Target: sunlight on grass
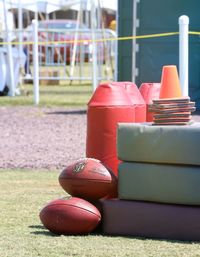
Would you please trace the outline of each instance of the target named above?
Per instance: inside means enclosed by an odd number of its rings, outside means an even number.
[[[87,84],[79,85],[75,84],[70,86],[61,84],[61,85],[50,86],[46,86],[44,85],[40,86],[40,102],[39,106],[49,106],[47,107],[56,106],[63,106],[61,107],[68,106],[86,106],[92,94],[92,86]],[[4,97],[0,97],[0,106],[5,106],[9,105],[13,106],[28,105],[34,105],[33,86],[34,85],[30,85],[26,84],[21,87],[21,95],[13,97],[5,96]]]
[[[200,256],[200,244],[196,243],[160,240],[143,239],[131,237],[117,237],[107,236],[100,234],[92,234],[84,236],[56,236],[44,228],[40,222],[38,214],[41,209],[48,202],[54,199],[62,197],[67,195],[58,184],[59,171],[35,170],[0,170],[1,175],[0,186],[0,192],[1,196],[0,201],[0,229],[1,233],[0,242],[0,257],[34,257],[38,256],[47,257],[69,257],[73,256],[82,257],[86,256],[91,257],[108,257],[115,256],[123,257],[127,256],[134,257],[142,257],[151,256],[155,257],[166,256],[172,257],[177,256],[183,257]]]

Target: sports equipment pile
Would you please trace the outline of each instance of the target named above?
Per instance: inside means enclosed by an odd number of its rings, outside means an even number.
[[[48,203],[40,212],[39,216],[42,223],[47,229],[56,234],[74,235],[90,233],[97,227],[101,220],[101,214],[94,204],[98,200],[102,198],[109,198],[117,196],[117,179],[111,170],[108,169],[98,160],[90,158],[85,158],[78,160],[65,168],[60,174],[58,179],[61,186],[72,197],[68,197],[54,200]]]

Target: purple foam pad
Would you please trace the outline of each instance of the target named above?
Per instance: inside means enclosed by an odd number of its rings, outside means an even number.
[[[116,200],[102,200],[103,210],[103,231],[105,234],[114,235],[130,236],[143,237],[164,239],[181,240],[193,240],[197,241],[200,240],[200,207],[193,206],[179,205],[162,204],[142,202],[138,201],[129,201],[121,200],[116,199]]]

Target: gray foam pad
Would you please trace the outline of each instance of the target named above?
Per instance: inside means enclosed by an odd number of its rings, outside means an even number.
[[[180,126],[176,125],[170,126],[152,126],[151,124],[123,123],[118,124],[117,141],[117,145],[118,159],[126,161],[160,163],[179,164],[183,164],[200,165],[199,151],[200,143],[200,123],[193,123],[192,125]]]
[[[165,203],[183,204],[196,205],[200,205],[200,166],[178,165],[148,164],[150,163],[140,163],[122,162],[119,166],[118,181],[119,197],[120,199],[133,200],[151,201]]]

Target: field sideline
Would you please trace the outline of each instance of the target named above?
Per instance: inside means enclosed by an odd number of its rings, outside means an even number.
[[[70,86],[66,84],[60,84],[62,85],[49,86],[41,85],[39,91],[40,99],[39,104],[40,108],[41,106],[52,107],[50,106],[64,107],[69,106],[73,107],[82,106],[86,106],[92,94],[92,86],[89,84],[84,84],[80,85],[78,84],[74,84]],[[34,106],[33,85],[25,84],[20,87],[21,94],[19,96],[11,97],[8,96],[0,97],[0,106],[30,106],[30,105]]]
[[[36,140],[36,134],[33,134],[34,123],[36,128],[40,123],[36,123],[36,118],[44,122],[41,125],[45,124],[45,129],[49,128],[48,132],[54,133],[59,136],[68,135],[74,131],[79,134],[77,142],[79,146],[82,141],[84,142],[84,128],[82,123],[85,119],[83,113],[78,119],[76,112],[67,111],[71,107],[75,108],[79,106],[85,110],[88,102],[92,94],[92,89],[91,85],[55,86],[41,86],[40,91],[41,100],[39,108],[34,108],[35,113],[22,109],[23,117],[19,115],[15,108],[20,109],[16,106],[33,106],[32,85],[24,85],[22,89],[22,95],[13,98],[9,97],[0,97],[0,105],[5,115],[1,117],[1,125],[6,123],[5,132],[1,126],[1,129],[6,133],[2,133],[1,146],[1,161],[8,164],[0,169],[0,229],[1,233],[0,242],[0,257],[110,257],[192,257],[200,256],[200,242],[186,242],[162,240],[127,237],[116,237],[94,234],[83,236],[56,236],[44,228],[40,222],[38,214],[45,204],[54,199],[67,196],[58,183],[59,170],[45,169],[35,166],[35,160],[29,151],[32,147],[27,145],[24,140],[18,141],[18,134],[26,138],[25,128],[31,130],[34,139]],[[16,158],[21,156],[21,160],[29,163],[33,160],[35,170],[31,170],[30,168],[20,169],[18,164],[10,170],[8,156],[2,154],[6,147],[10,160],[15,157],[14,161],[16,165]],[[21,122],[17,123],[15,118],[14,127],[9,124],[13,124],[10,113],[6,110],[7,105],[19,117],[23,118],[27,125],[27,117],[31,126],[24,126]],[[55,119],[55,130],[52,129],[52,121],[56,113],[49,115],[41,112],[43,107],[47,108],[52,106],[60,108]],[[2,143],[6,136],[16,145],[15,149],[8,147],[8,142]],[[200,121],[200,115],[193,115],[194,121]],[[31,159],[25,158],[21,150],[30,155]],[[69,140],[73,137],[68,136],[69,142],[73,142],[73,146],[77,147],[74,141]],[[71,118],[75,127],[71,127]],[[35,117],[31,124],[30,117]],[[74,159],[79,152],[75,152]],[[70,146],[67,140],[65,145]],[[57,155],[62,153],[57,150]],[[56,137],[58,142],[62,141]],[[34,150],[37,154],[38,149]],[[81,130],[80,128],[79,123],[81,123]],[[17,142],[13,141],[13,137]],[[44,128],[39,126],[39,129]],[[39,135],[38,139],[40,143]]]
[[[108,257],[117,256],[121,257],[125,256],[136,257],[152,256],[154,257],[167,256],[171,257],[176,256],[184,257],[196,256],[200,256],[200,244],[193,242],[184,242],[161,240],[144,239],[129,237],[116,237],[100,235],[72,236],[56,236],[44,228],[40,222],[38,215],[40,210],[48,201],[65,196],[67,195],[58,184],[58,171],[36,170],[38,171],[24,170],[7,170],[1,169],[0,191],[1,196],[0,201],[0,229],[1,233],[0,242],[0,257],[34,257],[38,256],[47,257],[69,257],[73,256],[82,257],[86,256],[97,257]]]

